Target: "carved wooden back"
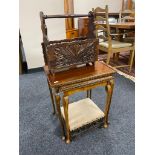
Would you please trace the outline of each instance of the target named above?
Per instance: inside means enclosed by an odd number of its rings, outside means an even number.
[[[47,62],[49,69],[53,72],[54,72],[60,69],[67,68],[75,67],[77,65],[86,64],[92,62],[93,64],[96,60],[97,62],[98,54],[98,40],[96,39],[75,39],[73,40],[65,40],[57,41],[50,42],[51,44],[47,46],[47,50],[46,54],[47,58]]]

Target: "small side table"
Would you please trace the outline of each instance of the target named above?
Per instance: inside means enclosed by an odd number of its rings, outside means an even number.
[[[113,75],[115,72],[112,68],[101,62],[96,61],[94,65],[90,66],[86,66],[78,68],[74,68],[74,69],[56,73],[54,77],[48,72],[47,66],[44,67],[45,73],[46,73],[50,89],[54,90],[53,91],[51,95],[55,97],[57,113],[62,127],[62,136],[66,141],[66,143],[70,143],[71,139],[71,132],[88,124],[96,121],[102,118],[104,119],[104,123],[103,125],[106,129],[108,126],[108,116],[111,102],[114,85],[114,80]],[[91,99],[91,89],[98,87],[99,86],[105,86],[106,94],[107,94],[105,107],[103,112]],[[87,91],[87,98],[69,104],[69,96],[73,94],[82,91]],[[62,98],[63,102],[63,106],[61,108],[60,103],[60,93],[64,93]]]

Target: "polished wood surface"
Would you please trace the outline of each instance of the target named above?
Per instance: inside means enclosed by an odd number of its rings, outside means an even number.
[[[56,86],[67,83],[74,81],[81,80],[87,78],[88,80],[89,76],[91,80],[91,77],[97,77],[95,78],[102,76],[100,77],[109,76],[115,73],[115,72],[112,68],[105,64],[101,62],[96,61],[94,65],[90,66],[85,66],[78,68],[71,69],[69,70],[56,73],[55,72],[55,76],[52,76],[52,74],[49,74],[48,67],[46,66],[45,65],[44,69],[48,75],[49,80],[51,85],[54,86]]]
[[[110,27],[114,28],[125,29],[135,29],[135,22],[121,22],[119,23],[109,23]]]
[[[78,29],[68,29],[70,30],[66,30],[66,38],[68,39],[77,38],[79,36]]]
[[[112,28],[125,29],[135,29],[135,22],[119,22],[117,23],[109,23],[109,26]],[[106,23],[100,22],[95,22],[95,24],[97,24],[101,25],[106,26]]]
[[[78,18],[78,25],[79,35],[80,37],[84,37],[87,36],[87,35],[89,31],[89,27],[88,26],[89,22],[89,18],[87,17],[82,17]],[[109,14],[109,18],[113,18],[118,19],[119,17],[119,13],[109,13],[108,16]]]
[[[82,18],[78,18],[78,24],[79,36],[82,37],[87,36],[88,32],[88,30],[89,18],[88,17],[84,17]]]
[[[104,112],[103,119],[104,117],[103,128],[107,128],[109,124],[108,118],[111,102],[113,92],[114,84],[114,79],[112,75],[116,72],[112,69],[112,68],[101,62],[96,62],[94,65],[90,66],[84,66],[80,68],[76,68],[71,70],[66,71],[57,73],[53,76],[48,69],[47,65],[44,68],[45,73],[46,73],[49,84],[50,89],[54,89],[55,95],[53,94],[55,97],[57,112],[60,122],[62,129],[62,139],[65,140],[68,145],[71,141],[71,134],[69,116],[69,96],[78,92],[85,91],[90,92],[90,94],[86,96],[91,98],[91,89],[98,87],[98,86],[105,87],[106,93],[106,100],[104,105],[103,114]],[[62,115],[60,103],[61,98],[60,96],[60,92],[63,92],[62,100],[64,112],[64,118]],[[96,117],[95,121],[91,120],[90,123],[96,123],[97,119]],[[80,127],[78,130],[79,130],[83,127],[85,128],[86,126],[82,126],[82,123]],[[78,109],[72,109],[75,111]]]
[[[104,108],[104,119],[103,128],[107,128],[109,124],[108,118],[111,102],[113,91],[114,85],[114,81],[113,74],[117,71],[115,71],[109,66],[101,62],[96,61],[95,64],[90,66],[88,65],[78,68],[71,69],[66,71],[55,73],[53,76],[48,69],[48,66],[44,66],[44,70],[47,76],[48,81],[49,83],[49,87],[50,89],[54,89],[55,95],[53,94],[55,97],[57,111],[60,122],[62,129],[62,139],[65,140],[68,145],[71,141],[71,137],[70,124],[68,115],[69,101],[69,96],[75,93],[83,91],[87,91],[87,97],[91,97],[91,89],[95,88],[99,86],[105,87],[106,93],[106,100]],[[60,96],[60,92],[63,92],[62,101],[63,101],[64,115],[65,116],[63,119],[62,114],[60,108],[60,102],[61,98]],[[88,96],[88,92],[90,93]]]
[[[73,0],[64,0],[64,13],[67,14],[74,14],[74,5]],[[72,29],[74,29],[74,19],[72,18],[69,18],[65,19],[65,21],[66,31]]]
[[[135,8],[135,2],[132,0],[122,0],[122,10],[134,10]]]
[[[66,18],[65,20],[66,34],[66,38],[69,39],[73,38],[78,37],[78,32],[76,31],[75,30],[74,18]],[[74,1],[72,0],[64,0],[64,13],[67,14],[74,14]]]
[[[69,100],[69,95],[79,92],[84,91],[88,91],[87,96],[91,97],[91,89],[95,88],[99,86],[105,86],[107,94],[105,106],[104,111],[105,115],[104,116],[104,123],[103,125],[105,128],[108,127],[108,117],[113,89],[114,81],[113,74],[116,72],[111,67],[101,62],[97,62],[98,50],[98,39],[95,38],[94,33],[94,20],[92,12],[88,14],[89,20],[88,29],[89,27],[89,32],[87,35],[88,38],[68,39],[56,41],[48,41],[47,28],[45,23],[45,19],[50,18],[68,18],[72,17],[74,18],[84,16],[82,15],[45,15],[40,11],[41,27],[43,34],[43,42],[42,44],[45,63],[44,69],[46,74],[50,90],[52,103],[53,107],[53,113],[55,113],[55,107],[56,109],[56,113],[59,118],[62,129],[62,139],[66,141],[67,144],[70,143],[71,139],[70,123],[68,118]],[[63,103],[64,113],[64,118],[62,117],[62,113],[60,109],[61,104],[61,98]],[[93,122],[91,123],[96,123],[96,118]],[[78,65],[82,65],[81,67]],[[63,93],[63,95],[60,94]]]

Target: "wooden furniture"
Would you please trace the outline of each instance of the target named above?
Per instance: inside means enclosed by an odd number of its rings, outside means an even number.
[[[131,71],[133,62],[134,52],[134,45],[133,45],[130,43],[121,42],[116,40],[112,40],[112,34],[110,32],[110,28],[108,20],[108,6],[106,6],[105,9],[104,9],[97,7],[97,8],[93,10],[95,18],[96,30],[96,37],[100,39],[99,48],[101,50],[105,52],[107,52],[107,58],[106,63],[109,64],[111,55],[117,53],[125,52],[130,51],[130,55],[129,64],[127,65],[115,66],[116,68],[121,67],[129,67],[129,72]],[[103,24],[104,23],[106,24]]]
[[[133,0],[122,0],[122,10],[120,10],[119,17],[119,22],[135,22],[135,1]],[[133,40],[132,43],[134,40],[134,31],[128,30],[124,30],[124,31],[126,34],[125,38],[131,38],[131,35],[133,39],[131,40]],[[129,39],[125,40],[125,41],[129,41],[127,40]]]
[[[63,15],[55,15],[49,16],[42,14],[44,13],[40,11],[41,25],[43,36],[43,41],[42,45],[45,64],[44,69],[46,74],[51,96],[52,103],[54,111],[58,115],[62,129],[62,138],[66,139],[66,143],[70,143],[71,137],[72,132],[80,128],[88,126],[100,120],[103,121],[104,118],[104,128],[108,127],[108,116],[110,108],[111,101],[114,84],[114,80],[113,75],[115,72],[114,70],[105,64],[97,61],[98,57],[98,39],[95,38],[91,31],[87,34],[88,38],[64,39],[66,40],[50,41],[48,39],[47,32],[47,28],[45,23],[45,19],[50,18],[65,18],[69,16]],[[105,86],[106,90],[107,96],[104,112],[91,100],[91,89],[99,86]],[[80,91],[87,91],[87,98],[73,103],[69,103],[69,96]],[[61,97],[62,95],[63,107],[60,103]],[[76,15],[77,18],[81,15]]]
[[[122,10],[135,10],[135,0],[122,0]]]
[[[109,113],[112,96],[113,89],[114,85],[114,81],[113,74],[116,72],[108,66],[100,62],[95,62],[95,64],[90,66],[85,66],[80,68],[76,68],[66,71],[57,73],[56,72],[54,77],[51,75],[47,66],[44,67],[49,83],[50,89],[51,89],[56,92],[55,93],[55,97],[57,110],[60,122],[61,122],[62,130],[62,134],[63,140],[65,136],[66,138],[66,143],[70,143],[71,137],[72,132],[80,128],[85,127],[92,124],[97,121],[104,119],[104,127],[107,128],[108,126],[108,115]],[[90,100],[91,96],[91,93],[87,94],[87,98],[74,103],[69,103],[69,96],[75,93],[82,91],[87,91],[87,92],[93,88],[97,87],[100,86],[105,86],[107,97],[105,107],[103,112],[94,104],[92,100]],[[60,109],[60,101],[61,99],[60,94],[63,93],[62,102],[63,100],[63,105]]]
[[[89,27],[88,26],[89,22],[89,18],[87,17],[81,17],[79,18],[78,19],[78,27],[79,37],[85,37],[89,31]],[[119,19],[119,13],[109,13],[109,17],[116,18],[114,19]]]
[[[19,68],[20,74],[27,73],[28,71],[27,61],[26,60],[25,53],[23,45],[22,38],[20,32],[19,33]]]
[[[135,20],[135,14],[133,10],[121,10],[120,13],[119,17],[119,21],[122,22],[126,23],[126,25],[130,25],[130,26],[127,30],[127,28],[125,29],[124,27],[124,30],[121,31],[125,33],[125,34],[122,40],[125,42],[129,42],[134,43],[135,41],[135,27],[132,27],[131,25],[133,21],[134,24]],[[119,30],[118,28],[117,28],[119,32],[120,27]]]
[[[135,22],[119,22],[117,23],[109,23],[109,26],[113,28],[122,29],[127,29],[134,30],[135,28]],[[101,22],[101,25],[102,23],[105,27],[106,24]]]
[[[66,18],[65,20],[66,34],[66,38],[69,39],[75,38],[78,37],[78,31],[79,30],[75,29],[74,18]],[[74,14],[74,1],[72,0],[64,0],[64,13],[67,14]]]
[[[85,37],[87,35],[89,27],[88,29],[89,19],[88,17],[81,17],[83,18],[78,18],[78,27],[79,33],[79,37]]]
[[[135,22],[119,22],[117,23],[109,23],[110,28],[116,29],[117,34],[113,34],[116,35],[117,37],[117,35],[120,36],[120,37],[118,37],[118,39],[119,41],[121,36],[122,37],[124,37],[122,36],[127,34],[127,32],[134,32],[135,30]],[[101,24],[104,26],[106,26],[106,23],[103,23],[101,20],[100,23]]]
[[[78,29],[69,29],[71,30],[66,30],[66,37],[67,39],[71,39],[79,37]]]
[[[131,10],[121,10],[119,14],[119,22],[135,22],[135,12]]]

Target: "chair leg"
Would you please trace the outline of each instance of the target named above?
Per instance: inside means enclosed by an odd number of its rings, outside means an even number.
[[[135,51],[133,50],[131,51],[130,52],[129,65],[129,73],[130,73],[132,68],[133,62]]]
[[[114,53],[113,55],[113,59],[116,63],[118,61],[119,57],[119,53]]]
[[[119,54],[121,53],[116,53],[116,63],[119,59]]]
[[[116,57],[116,53],[113,53],[113,61],[115,61]]]
[[[110,80],[110,81],[106,86],[105,88],[107,96],[106,99],[106,103],[104,113],[105,114],[104,121],[104,128],[107,128],[108,126],[108,116],[111,103],[112,96],[113,92],[114,84],[114,80]]]
[[[52,89],[50,87],[48,80],[47,81],[50,93],[51,100],[53,108],[53,114],[55,114],[56,113],[54,100],[53,95]]]
[[[111,55],[111,51],[108,51],[107,59],[106,64],[109,64]]]

